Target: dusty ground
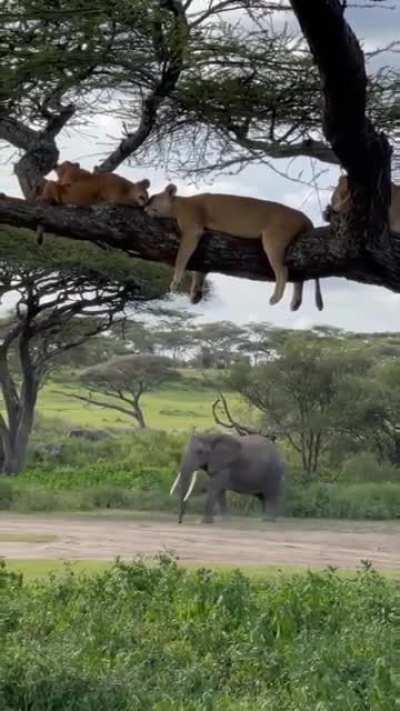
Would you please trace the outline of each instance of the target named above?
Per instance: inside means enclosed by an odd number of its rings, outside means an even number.
[[[400,571],[400,522],[355,522],[282,519],[275,524],[243,519],[203,526],[192,518],[180,526],[173,519],[163,515],[137,514],[98,516],[18,515],[1,513],[0,518],[0,556],[15,559],[107,560],[119,556],[124,559],[131,559],[139,554],[152,556],[163,551],[173,552],[184,562],[224,563],[231,565],[274,565],[358,567],[361,560],[369,560],[378,569]]]

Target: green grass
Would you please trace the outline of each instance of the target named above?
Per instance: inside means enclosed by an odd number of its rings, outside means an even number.
[[[183,382],[180,386],[160,388],[157,392],[145,394],[142,399],[143,410],[148,427],[155,429],[176,430],[187,430],[191,428],[206,429],[214,424],[211,410],[211,406],[215,399],[215,391],[200,387],[196,390],[189,382],[186,386]],[[104,429],[133,427],[134,423],[132,419],[120,413],[91,405],[68,397],[67,393],[82,395],[87,395],[87,391],[76,386],[49,382],[41,391],[38,403],[38,414],[49,418],[54,416],[63,420],[66,424],[76,427],[86,427]],[[102,401],[110,400],[106,396],[102,396]],[[238,402],[238,398],[234,396],[233,401]]]
[[[93,574],[107,570],[114,564],[110,561],[87,560],[68,562],[61,560],[37,559],[7,559],[7,570],[23,575],[25,580],[31,580],[41,578],[48,578],[49,575],[62,575],[69,571],[73,571],[77,573]]]
[[[104,571],[110,568],[115,564],[111,561],[97,560],[77,560],[71,561],[43,559],[6,559],[7,569],[14,572],[23,574],[25,580],[48,577],[50,573],[61,575],[70,570],[79,573],[92,574]],[[286,574],[287,575],[304,572],[304,568],[292,566],[283,567],[281,566],[240,566],[240,570],[250,578],[255,579],[275,577]],[[200,564],[196,563],[177,563],[182,567],[192,570],[196,570],[206,567],[212,570],[229,573],[238,568],[233,566],[204,561]]]
[[[184,570],[164,556],[157,565],[115,563],[112,567],[86,575],[71,569],[53,577],[24,582],[18,574],[0,568],[0,708],[9,711],[152,711],[339,711],[394,711],[398,705],[400,686],[399,672],[400,592],[397,584],[366,568],[349,578],[330,571],[260,577],[253,581],[238,571]]]
[[[41,578],[46,578],[50,575],[62,575],[69,571],[77,573],[94,574],[110,569],[116,562],[111,561],[86,559],[69,561],[46,559],[18,559],[6,558],[7,570],[23,575],[25,580],[31,580]],[[291,565],[285,566],[271,565],[265,566],[247,565],[233,566],[228,564],[205,561],[200,563],[176,561],[179,567],[194,571],[205,568],[216,572],[229,574],[238,569],[251,580],[277,579],[283,576],[304,575],[306,570],[303,566],[295,566]],[[384,577],[396,580],[400,578],[400,570],[387,570],[379,573]],[[347,577],[355,577],[356,573],[351,570],[342,569],[337,571],[337,575]],[[320,571],[324,569],[320,566],[310,566],[307,570]]]

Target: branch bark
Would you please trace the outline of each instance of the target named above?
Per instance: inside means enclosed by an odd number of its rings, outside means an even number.
[[[222,391],[219,391],[219,397],[212,405],[212,412],[215,423],[226,429],[234,429],[236,433],[240,436],[251,434],[264,434],[259,430],[243,425],[234,419],[229,409],[228,403]],[[226,417],[225,421],[220,417],[218,411],[222,410],[222,415]]]
[[[8,142],[24,152],[24,154],[16,164],[14,169],[19,181],[21,189],[27,199],[33,198],[44,177],[53,169],[57,162],[59,153],[55,140],[58,134],[74,114],[75,107],[71,104],[60,108],[59,112],[49,116],[46,128],[42,131],[36,131],[13,118],[2,116],[0,120],[0,138]]]
[[[291,282],[319,277],[339,276],[356,281],[384,286],[400,293],[400,235],[388,231],[388,208],[390,197],[390,146],[384,134],[377,132],[365,114],[366,104],[366,76],[363,53],[353,32],[344,19],[343,5],[337,0],[290,0],[320,72],[324,105],[324,132],[340,162],[349,174],[353,208],[349,214],[335,218],[330,227],[319,228],[299,238],[288,250],[287,261]],[[80,209],[29,205],[22,202],[0,200],[0,223],[35,229],[40,223],[50,232],[75,239],[96,241],[125,251],[132,256],[168,264],[174,264],[178,245],[177,225],[170,221],[152,220],[139,210],[132,208],[106,208]],[[258,241],[243,240],[218,234],[207,234],[188,265],[190,269],[206,273],[215,272],[258,280],[273,280],[273,274]]]
[[[236,134],[236,143],[249,151],[262,152],[263,156],[267,156],[273,159],[293,158],[298,156],[313,158],[317,159],[321,162],[327,163],[331,165],[339,163],[339,159],[331,147],[325,142],[312,139],[306,139],[300,142],[291,144],[267,141],[252,138],[245,136],[240,136]]]
[[[43,225],[47,232],[77,240],[97,242],[123,251],[132,257],[173,265],[179,244],[179,232],[176,223],[171,220],[151,219],[139,208],[108,207],[82,208],[44,206],[3,197],[0,201],[0,224],[35,230],[38,225]],[[301,236],[288,250],[287,257],[290,281],[336,276],[360,282],[384,286],[396,292],[400,292],[400,234],[390,233],[390,249],[378,252],[366,251],[358,240],[350,241],[347,235],[328,227],[321,227]],[[247,240],[216,233],[206,233],[189,264],[189,269],[207,273],[213,272],[260,281],[273,281],[274,277],[259,240]]]
[[[320,73],[323,102],[323,126],[324,134],[348,175],[355,206],[352,224],[352,228],[358,238],[364,240],[365,235],[373,248],[378,240],[385,232],[387,241],[387,228],[391,186],[390,171],[391,148],[385,135],[376,130],[366,115],[367,93],[367,77],[363,52],[356,37],[344,17],[345,5],[337,0],[315,0],[312,4],[306,0],[290,0],[292,6]]]

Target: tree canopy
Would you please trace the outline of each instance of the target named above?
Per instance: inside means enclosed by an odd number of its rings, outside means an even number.
[[[9,313],[0,324],[0,387],[5,411],[0,416],[0,445],[2,470],[8,474],[16,474],[22,470],[33,425],[39,390],[48,374],[71,350],[81,346],[89,339],[110,329],[113,324],[124,318],[126,306],[137,310],[165,294],[165,269],[143,267],[143,263],[133,270],[134,262],[123,255],[114,255],[113,259],[91,245],[82,245],[71,253],[68,240],[52,241],[46,245],[45,253],[28,234],[19,234],[15,245],[15,234],[11,240],[8,231],[0,231],[0,295],[10,302]]]
[[[144,429],[146,424],[141,402],[142,395],[158,388],[161,384],[169,380],[178,378],[178,373],[172,367],[168,359],[159,356],[134,354],[113,358],[105,362],[86,369],[80,374],[80,381],[89,391],[89,395],[70,395],[93,405],[110,409],[133,418],[139,428]],[[100,395],[105,395],[106,399],[99,400]]]
[[[77,0],[49,5],[41,0],[23,0],[16,9],[13,0],[2,4],[1,53],[5,70],[1,88],[0,139],[20,152],[15,168],[24,194],[29,197],[59,158],[59,138],[66,127],[78,128],[103,113],[119,116],[124,131],[97,165],[98,171],[114,169],[127,159],[154,161],[155,154],[163,164],[191,172],[241,168],[250,162],[267,162],[276,157],[305,155],[340,164],[349,174],[353,208],[349,214],[300,238],[288,251],[287,258],[291,281],[333,275],[385,286],[399,292],[399,236],[388,231],[387,217],[390,194],[391,147],[396,147],[399,125],[398,74],[394,68],[367,71],[360,44],[346,20],[346,4],[337,0],[292,0],[288,3],[239,0],[213,0],[204,7],[192,1],[164,0],[151,4],[140,0],[109,3],[98,0],[88,10]],[[34,229],[41,223],[50,232],[80,240],[97,240],[137,257],[171,264],[176,257],[176,224],[146,218],[138,209],[78,210],[40,207],[1,199],[0,221],[4,224]],[[221,237],[217,240],[204,239],[188,267],[205,272],[220,272],[250,278],[271,280],[273,275],[259,245]],[[300,22],[302,37],[283,23],[273,26],[277,13]]]

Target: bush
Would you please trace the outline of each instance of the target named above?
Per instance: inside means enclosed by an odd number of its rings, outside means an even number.
[[[88,508],[110,508],[114,509],[123,508],[132,508],[133,506],[134,499],[131,493],[119,487],[113,486],[108,486],[104,485],[87,490],[84,494],[83,499],[84,504],[87,504]]]
[[[117,467],[125,471],[135,471],[143,467],[166,468],[176,471],[179,465],[183,449],[191,433],[181,433],[177,434],[160,431],[145,431],[141,432],[133,432],[120,436],[116,436],[95,442],[77,438],[59,437],[55,440],[34,441],[34,446],[30,454],[29,469],[33,471],[52,471],[55,463],[59,466],[85,469],[94,464],[102,464],[110,469]],[[40,463],[36,464],[34,460],[34,447],[42,444],[58,446],[62,445],[60,454],[56,459],[49,453],[47,459],[43,454]]]
[[[12,507],[13,502],[14,498],[14,490],[11,484],[7,481],[0,479],[0,510],[6,510]]]
[[[49,490],[38,488],[27,488],[20,490],[15,490],[12,508],[22,513],[33,512],[42,512],[75,510],[80,508],[79,504],[80,496],[69,497],[61,494],[57,494]]]
[[[164,556],[158,565],[148,566],[140,562],[130,565],[116,564],[109,570],[86,578],[67,569],[63,575],[26,585],[19,578],[0,567],[1,638],[0,653],[0,708],[12,711],[27,709],[34,711],[100,711],[114,709],[120,711],[214,711],[282,711],[307,711],[311,709],[353,711],[396,709],[398,694],[396,635],[400,617],[399,587],[366,568],[350,579],[328,571],[253,582],[239,572],[186,571]]]
[[[367,452],[362,454],[355,455],[345,461],[342,468],[341,479],[347,482],[396,482],[400,483],[400,468],[393,465],[387,462],[383,463],[378,462],[375,456],[371,453]]]
[[[306,486],[297,484],[288,487],[287,497],[284,502],[284,512],[290,516],[322,518],[363,519],[393,519],[400,518],[400,485],[385,482],[381,484],[376,483],[347,485],[343,484],[337,484],[317,483]]]

